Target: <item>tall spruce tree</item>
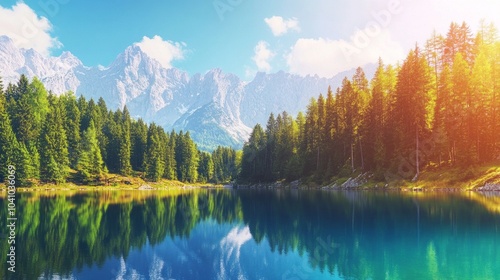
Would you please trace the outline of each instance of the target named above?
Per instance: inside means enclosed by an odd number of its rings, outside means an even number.
[[[412,163],[415,168],[415,174],[414,178],[417,179],[420,172],[420,166],[424,164],[425,159],[424,154],[420,152],[420,143],[428,131],[430,124],[430,109],[428,105],[431,99],[432,90],[434,89],[432,82],[431,70],[425,58],[420,52],[417,46],[414,50],[410,51],[399,72],[397,86],[395,96],[395,118],[397,126],[398,138],[398,150],[401,156],[406,156],[413,153],[415,161]]]
[[[166,143],[165,156],[165,166],[164,177],[167,179],[172,180],[176,180],[177,178],[177,174],[176,151],[176,144],[177,136],[174,130],[168,135],[168,143]]]
[[[212,156],[209,153],[205,152],[199,152],[198,158],[199,156],[198,177],[198,181],[204,183],[205,183],[211,180],[214,172],[214,164],[212,160]]]
[[[119,170],[120,174],[125,175],[131,175],[132,167],[130,162],[131,156],[131,138],[130,140],[131,134],[130,130],[131,128],[131,120],[129,112],[126,105],[123,110],[123,114],[122,114],[120,123],[121,127],[121,135],[119,141],[120,142],[119,159],[120,165]]]
[[[150,125],[148,131],[147,145],[145,157],[145,175],[147,179],[151,181],[156,182],[160,180],[164,172],[164,156],[162,153],[161,140],[159,133],[159,127],[154,123]]]
[[[386,89],[385,85],[386,83],[385,67],[381,59],[379,59],[379,63],[376,71],[371,83],[371,95],[365,116],[363,122],[364,138],[366,138],[366,147],[365,151],[367,160],[366,163],[367,168],[373,170],[380,172],[384,164],[385,153],[384,136],[386,121]]]
[[[94,182],[100,180],[101,175],[106,172],[106,168],[103,161],[100,150],[99,144],[97,138],[97,134],[93,119],[91,120],[89,126],[85,131],[81,140],[79,154],[76,169],[81,181],[85,183]]]
[[[15,165],[14,159],[16,151],[18,145],[16,137],[12,129],[11,123],[7,109],[7,104],[6,97],[3,91],[3,87],[0,79],[0,182],[4,182],[9,174],[8,171],[8,165]]]
[[[37,108],[33,106],[33,95],[34,97],[33,89],[30,85],[28,78],[24,75],[21,75],[20,79],[17,84],[12,95],[12,98],[10,114],[13,130],[16,134],[17,141],[27,144],[37,140],[37,129],[35,121],[35,111]]]
[[[138,171],[144,171],[144,159],[147,143],[147,136],[148,128],[142,119],[137,120],[131,123],[131,161],[132,169]]]
[[[81,139],[80,128],[80,122],[81,116],[76,97],[73,92],[67,92],[60,97],[60,100],[65,108],[66,122],[65,120],[64,127],[66,132],[66,136],[68,141],[68,153],[70,161],[70,167],[76,169],[77,164],[79,153],[80,155],[80,143]]]
[[[492,56],[489,46],[483,45],[479,47],[478,54],[476,58],[472,69],[470,85],[471,95],[471,107],[472,137],[471,142],[475,142],[476,152],[476,157],[479,162],[483,162],[492,161],[494,153],[490,152],[494,150],[494,139],[490,136],[494,134],[492,127],[495,125],[492,121],[491,115],[494,114],[493,108],[494,104],[493,92],[494,88],[492,75],[493,75],[491,64],[488,58]]]
[[[461,53],[457,53],[454,60],[452,70],[452,97],[450,101],[450,105],[454,114],[453,118],[456,118],[451,131],[451,136],[454,143],[454,158],[458,164],[463,166],[472,164],[476,161],[472,152],[475,148],[474,144],[470,142],[472,125],[472,108],[468,106],[473,102],[470,90],[470,69],[468,64]]]
[[[196,146],[190,137],[190,132],[182,133],[182,130],[177,137],[176,144],[176,148],[175,155],[177,167],[177,177],[180,181],[187,182],[196,182],[198,175],[197,171],[198,165],[198,152]]]
[[[319,142],[318,109],[318,104],[315,98],[311,98],[308,106],[306,115],[305,120],[303,144],[304,154],[304,175],[310,175],[318,170],[319,164],[319,158],[320,154],[319,147],[320,143]]]
[[[262,151],[265,150],[266,140],[265,133],[260,124],[256,124],[253,130],[248,141],[244,144],[241,165],[242,170],[240,174],[240,179],[244,181],[255,182],[262,181],[263,175],[265,174],[264,165],[265,159]]]
[[[61,104],[54,95],[49,95],[49,103],[50,109],[45,120],[42,130],[40,142],[40,179],[44,182],[60,183],[65,182],[69,171],[68,146],[64,124],[65,120]]]

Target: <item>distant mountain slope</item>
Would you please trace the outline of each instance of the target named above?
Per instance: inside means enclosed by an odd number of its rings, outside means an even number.
[[[60,94],[70,90],[87,98],[103,98],[111,109],[122,108],[126,105],[133,117],[142,118],[148,122],[156,122],[167,130],[171,129],[189,131],[201,149],[211,150],[219,144],[239,148],[248,137],[252,127],[257,123],[265,124],[270,113],[279,113],[285,110],[294,115],[305,108],[311,97],[316,97],[320,92],[325,93],[330,84],[334,89],[339,86],[344,76],[352,77],[353,71],[346,72],[329,79],[312,76],[303,77],[282,72],[272,74],[258,73],[251,82],[245,82],[235,75],[224,73],[219,69],[213,69],[204,74],[196,74],[190,77],[186,72],[174,68],[166,69],[158,62],[151,58],[136,45],[130,46],[107,67],[87,67],[77,58],[67,51],[58,57],[45,57],[35,51],[17,48],[7,36],[0,36],[0,74],[5,84],[17,82],[21,73],[31,78],[37,76],[54,94]],[[368,67],[369,71],[368,78],[373,75],[374,67]]]

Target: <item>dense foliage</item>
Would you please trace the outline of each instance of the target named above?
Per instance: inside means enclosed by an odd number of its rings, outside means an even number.
[[[335,177],[346,177],[356,172],[373,171],[379,180],[385,179],[418,178],[421,168],[431,165],[448,165],[464,167],[496,160],[500,154],[500,43],[495,26],[483,22],[477,35],[473,36],[466,23],[460,24],[452,23],[446,37],[434,33],[423,49],[417,46],[410,52],[402,64],[397,66],[385,65],[380,59],[373,79],[369,83],[362,69],[358,68],[352,79],[345,78],[335,94],[329,88],[326,97],[322,95],[310,101],[305,115],[300,114],[294,119],[285,112],[277,116],[271,115],[265,129],[260,125],[255,126],[243,150],[241,179],[250,182],[267,182],[284,179],[292,180],[311,176],[319,182],[329,181]]]
[[[16,183],[22,187],[36,182],[49,183],[62,183],[68,180],[86,184],[103,184],[108,172],[125,176],[140,175],[151,181],[158,181],[162,178],[187,182],[228,182],[234,179],[238,173],[236,152],[229,148],[219,148],[212,153],[200,152],[190,136],[189,132],[165,132],[163,128],[153,123],[148,125],[141,120],[132,119],[126,107],[115,111],[109,110],[101,97],[96,104],[93,99],[87,101],[82,95],[78,99],[71,91],[60,96],[55,96],[47,92],[43,84],[35,77],[31,82],[23,74],[16,85],[10,84],[4,89],[0,79],[0,181],[5,181],[7,166],[13,164],[16,168]]]

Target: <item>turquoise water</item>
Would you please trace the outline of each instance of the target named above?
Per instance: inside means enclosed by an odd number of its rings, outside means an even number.
[[[48,197],[32,194],[19,194],[16,203],[18,222],[16,230],[16,273],[7,272],[6,257],[8,249],[6,239],[0,239],[0,279],[500,279],[500,197],[477,194],[413,195],[394,193],[372,192],[220,190],[200,190],[181,194],[138,192],[92,192],[67,195],[59,194]],[[6,228],[6,199],[0,199],[0,227]]]

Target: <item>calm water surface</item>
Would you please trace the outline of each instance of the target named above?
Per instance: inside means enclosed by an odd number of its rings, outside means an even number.
[[[500,197],[477,194],[425,195],[373,192],[215,190],[199,190],[185,193],[122,192],[95,192],[49,195],[21,193],[17,198],[16,273],[8,273],[6,263],[7,243],[5,238],[0,239],[0,279],[282,279],[499,279],[500,271]],[[6,233],[7,204],[5,198],[0,198],[0,233]]]

